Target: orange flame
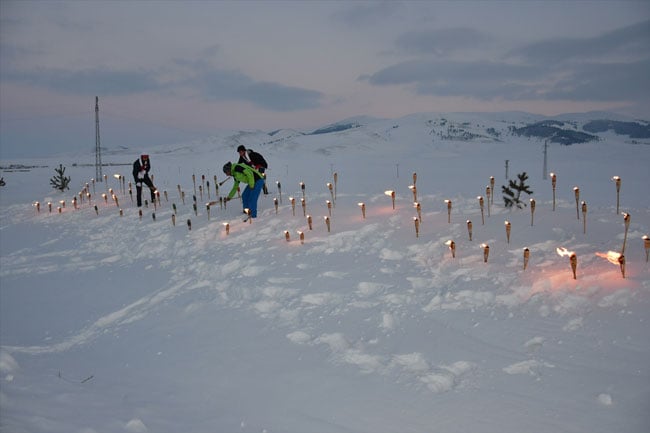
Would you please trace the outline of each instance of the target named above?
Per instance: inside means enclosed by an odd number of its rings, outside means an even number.
[[[597,252],[596,255],[603,258],[607,259],[610,263],[617,265],[621,264],[620,263],[620,260],[621,254],[617,252],[611,251],[606,252],[608,253]]]
[[[563,247],[557,247],[556,250],[558,254],[559,255],[563,257],[569,257],[576,254],[574,252],[570,251]]]

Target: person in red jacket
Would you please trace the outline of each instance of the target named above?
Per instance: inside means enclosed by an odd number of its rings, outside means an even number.
[[[148,154],[142,154],[133,164],[133,176],[135,181],[137,196],[137,206],[141,208],[142,202],[142,183],[149,187],[151,195],[151,202],[153,203],[156,198],[155,194],[156,188],[149,176],[149,172],[151,168],[149,156]]]

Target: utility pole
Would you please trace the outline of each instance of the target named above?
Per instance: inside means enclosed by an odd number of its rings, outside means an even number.
[[[546,180],[547,178],[547,154],[548,140],[545,140],[544,146],[544,150],[543,173],[543,179]]]
[[[96,173],[95,180],[98,182],[102,182],[102,173],[101,150],[100,141],[99,118],[99,113],[98,98],[96,95],[96,104],[95,108],[96,120],[96,140],[95,153],[96,158],[95,163]]]

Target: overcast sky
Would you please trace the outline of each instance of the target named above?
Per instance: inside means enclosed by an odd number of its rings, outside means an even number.
[[[415,112],[496,111],[519,110],[548,115],[595,110],[614,111],[650,120],[650,1],[356,1],[130,1],[0,1],[0,157],[72,148],[95,148],[95,96],[99,96],[101,144],[110,147],[148,145],[208,134],[221,129],[312,129],[353,116],[398,117]]]

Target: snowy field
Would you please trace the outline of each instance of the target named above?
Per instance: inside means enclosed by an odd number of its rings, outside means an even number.
[[[114,174],[129,175],[140,148],[104,153],[103,163],[124,164],[103,167],[107,180],[90,186],[92,197],[74,209],[71,200],[95,175],[94,154],[1,162],[3,167],[16,162],[33,168],[1,172],[7,184],[0,189],[0,431],[10,433],[192,432],[341,433],[473,432],[498,433],[596,432],[641,433],[650,431],[650,266],[642,237],[650,234],[650,146],[607,131],[597,143],[548,146],[547,171],[557,174],[555,210],[550,176],[544,177],[544,141],[508,135],[507,128],[533,117],[514,113],[497,115],[416,115],[401,119],[378,121],[347,131],[307,136],[290,131],[226,134],[195,142],[149,148],[155,182],[161,193],[161,204],[144,208],[142,217]],[[206,209],[206,202],[218,200],[214,177],[223,182],[222,164],[237,157],[238,143],[261,152],[269,162],[268,195],[259,197],[260,217],[244,224],[239,200]],[[507,210],[503,205],[501,185],[506,185],[505,160],[510,178],[527,171],[535,209]],[[48,183],[60,162],[71,177],[71,190],[60,194]],[[466,141],[439,138],[452,122],[482,136]],[[621,252],[625,242],[625,274],[601,255]],[[578,262],[574,280],[569,258],[558,255],[558,247],[574,252]],[[495,179],[494,203],[488,205],[486,188]],[[100,196],[112,187],[121,206]],[[575,199],[575,186],[589,209],[585,215]],[[621,176],[619,214],[613,176]],[[489,128],[502,132],[498,139],[483,134]],[[227,180],[218,193],[226,195],[233,182]],[[512,224],[509,243],[506,237],[505,220]],[[396,191],[394,208],[386,190]],[[483,224],[478,196],[484,196]],[[481,243],[490,246],[487,263]],[[524,247],[531,251],[524,270]],[[455,242],[455,259],[447,243]],[[413,202],[420,202],[421,220]]]

